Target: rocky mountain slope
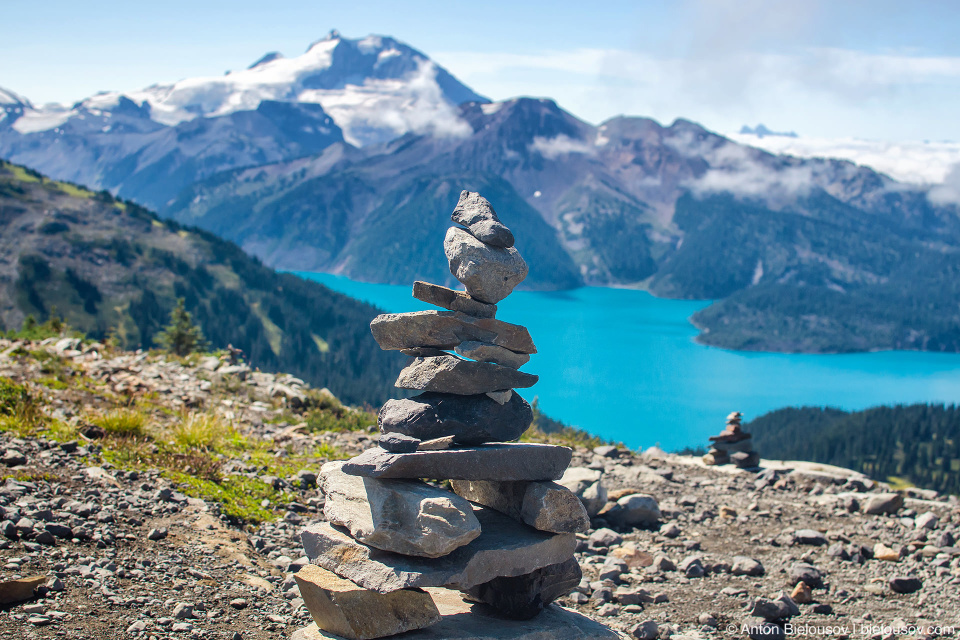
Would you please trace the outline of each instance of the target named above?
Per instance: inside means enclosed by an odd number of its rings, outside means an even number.
[[[326,460],[346,457],[372,445],[374,414],[351,408],[287,375],[251,373],[243,380],[231,364],[203,356],[187,360],[117,351],[97,344],[53,337],[45,342],[0,341],[0,631],[34,638],[188,636],[246,640],[285,637],[310,622],[291,574],[302,566],[298,531],[323,517],[324,496],[315,485],[317,468]],[[697,459],[650,449],[641,453],[611,446],[585,447],[583,439],[568,439],[581,482],[580,492],[593,517],[589,533],[581,534],[576,554],[585,574],[582,584],[559,604],[600,620],[631,638],[800,637],[953,637],[960,626],[954,595],[960,583],[960,512],[956,498],[916,489],[897,494],[855,472],[823,465],[765,462],[761,473],[700,465]],[[640,492],[658,503],[641,525],[626,525],[623,505]],[[535,620],[523,638],[537,638]]]
[[[0,162],[0,328],[18,329],[29,314],[42,321],[53,313],[64,315],[75,329],[101,340],[111,334],[122,346],[150,348],[156,334],[166,323],[177,298],[182,298],[214,348],[226,348],[229,343],[243,350],[252,365],[268,370],[285,369],[316,384],[325,385],[349,401],[381,401],[393,393],[391,385],[398,357],[380,352],[367,327],[377,309],[316,284],[268,269],[232,244],[200,230],[163,221],[137,205],[66,183],[52,181],[15,165]]]
[[[359,145],[385,141],[409,131],[454,134],[466,127],[457,121],[453,107],[465,101],[485,101],[420,52],[389,37],[374,36],[352,40],[333,32],[311,45],[303,55],[287,59],[274,51],[244,69],[218,77],[192,78],[127,93],[109,92],[94,95],[69,107],[32,105],[27,99],[0,88],[0,156],[61,179],[105,190],[158,210],[187,185],[229,168],[260,165],[315,154],[330,144],[344,140]]]
[[[659,296],[722,300],[695,317],[705,343],[737,348],[789,351],[843,351],[879,348],[958,350],[956,291],[939,276],[957,270],[960,224],[955,206],[933,206],[924,193],[847,162],[780,157],[737,144],[689,122],[678,121],[667,128],[643,118],[618,118],[595,128],[578,120],[548,100],[521,99],[504,103],[462,105],[461,117],[470,124],[472,136],[453,138],[409,135],[386,145],[358,150],[335,144],[317,157],[226,174],[190,187],[165,210],[172,217],[226,235],[266,261],[284,268],[338,272],[360,280],[405,283],[414,278],[451,279],[439,268],[425,265],[426,238],[438,229],[461,187],[487,193],[511,226],[521,225],[537,239],[521,251],[538,251],[527,287],[566,288],[580,284],[644,286]],[[241,224],[235,222],[236,211],[244,211]]]

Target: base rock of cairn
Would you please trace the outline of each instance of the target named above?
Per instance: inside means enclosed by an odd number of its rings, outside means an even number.
[[[719,435],[710,437],[711,448],[703,458],[705,464],[716,465],[732,463],[739,468],[753,468],[759,466],[760,459],[759,455],[752,447],[752,435],[741,430],[742,412],[736,411],[728,415],[725,429]]]
[[[405,638],[488,638],[582,640],[620,637],[600,624],[549,604],[577,587],[582,575],[575,558],[576,533],[587,530],[590,522],[579,496],[554,481],[562,478],[573,453],[568,447],[514,443],[531,424],[533,410],[514,390],[534,385],[538,376],[518,371],[537,350],[526,328],[495,319],[497,305],[527,276],[527,266],[515,247],[513,234],[499,219],[489,202],[477,193],[463,192],[451,218],[454,222],[443,244],[451,273],[466,287],[466,293],[423,282],[414,283],[413,296],[445,310],[380,315],[371,322],[371,331],[382,349],[400,351],[414,359],[399,375],[396,386],[426,392],[412,398],[387,402],[379,412],[380,444],[350,460],[325,464],[320,474],[328,522],[311,523],[300,535],[309,562],[296,576],[315,625],[299,631],[293,637],[369,639],[406,632]],[[542,626],[509,622],[537,616],[547,607]],[[422,480],[452,480],[454,492],[439,488]],[[486,608],[497,616],[495,624],[475,607]]]

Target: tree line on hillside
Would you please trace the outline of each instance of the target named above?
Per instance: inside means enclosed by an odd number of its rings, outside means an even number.
[[[789,459],[814,461],[858,470],[878,480],[903,479],[914,485],[960,495],[960,406],[939,404],[916,404],[873,408],[861,411],[849,412],[831,408],[807,407],[782,409],[765,414],[744,426],[753,435],[756,449],[767,459]]]

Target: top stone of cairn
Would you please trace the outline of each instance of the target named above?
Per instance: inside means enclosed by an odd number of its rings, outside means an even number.
[[[466,227],[475,238],[488,245],[503,248],[509,248],[513,246],[515,241],[513,234],[499,219],[490,202],[478,193],[465,190],[461,192],[459,200],[451,216],[452,221]]]

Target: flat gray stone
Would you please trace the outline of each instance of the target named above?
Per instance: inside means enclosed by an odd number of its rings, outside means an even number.
[[[575,534],[550,534],[534,530],[490,509],[475,506],[475,514],[481,525],[481,535],[468,544],[443,557],[432,559],[397,554],[377,549],[356,541],[348,534],[326,522],[309,525],[300,535],[304,550],[311,562],[368,589],[384,593],[404,588],[439,586],[464,590],[498,577],[523,575],[543,567],[564,562],[573,556],[576,544]]]
[[[492,581],[475,586],[464,592],[467,600],[488,604],[499,613],[511,619],[526,620],[535,617],[549,604],[558,598],[568,594],[579,585],[582,578],[582,572],[576,558],[571,558],[565,562],[544,567],[522,576],[496,578]]]
[[[428,440],[453,435],[456,443],[470,445],[488,442],[507,442],[515,440],[530,427],[533,417],[532,407],[515,392],[503,404],[485,394],[469,395],[459,395],[428,392],[410,398],[388,400],[378,412],[378,427],[382,433],[394,432],[422,440]]]
[[[461,344],[454,349],[460,355],[481,362],[490,362],[513,368],[518,369],[530,360],[530,355],[517,353],[496,345],[474,341],[468,341]]]
[[[342,472],[343,461],[324,463],[320,473],[320,486],[326,497],[324,514],[329,521],[347,528],[355,539],[363,543],[386,551],[430,558],[443,556],[475,539],[480,533],[480,525],[469,502],[456,494],[414,480],[385,480],[348,475]]]
[[[589,529],[590,521],[585,508],[578,497],[568,489],[554,482],[509,482],[454,480],[451,487],[457,494],[472,502],[492,508],[536,529],[556,533],[571,533],[584,532]]]
[[[471,297],[486,303],[494,304],[507,297],[528,275],[528,267],[515,247],[501,248],[485,244],[466,231],[457,227],[451,227],[447,232],[444,242],[444,251],[448,261],[451,273],[462,283]]]
[[[449,355],[424,358],[417,358],[401,371],[395,384],[399,388],[465,395],[473,395],[506,389],[531,387],[539,380],[538,376],[521,372],[511,368],[490,363],[465,360]]]
[[[494,318],[497,310],[497,306],[476,300],[471,297],[466,293],[441,286],[421,281],[415,281],[413,285],[413,297],[424,302],[453,311],[463,313],[478,318]]]
[[[394,454],[379,448],[372,448],[345,462],[341,468],[343,472],[352,475],[380,478],[421,478],[463,480],[533,481],[554,480],[562,476],[572,457],[572,449],[565,447],[542,444],[515,443],[511,444],[495,444],[441,451],[419,451],[415,453]]]
[[[519,353],[536,353],[536,348],[527,329],[523,326],[507,323],[493,318],[483,319],[452,311],[422,311],[398,314],[380,314],[371,323],[371,332],[383,350],[404,350],[431,347],[439,349],[453,349],[465,341],[478,341],[497,345]]]
[[[534,620],[522,621],[505,619],[489,607],[471,604],[463,601],[459,592],[443,589],[428,588],[427,592],[431,595],[441,615],[441,621],[427,628],[408,632],[402,636],[402,640],[626,640],[626,636],[574,611],[554,605],[547,606]],[[340,637],[320,631],[312,624],[294,632],[290,640],[341,640]]]
[[[452,221],[467,228],[472,235],[483,243],[497,247],[506,248],[513,247],[515,240],[511,231],[501,222],[489,201],[478,193],[465,190],[461,192],[459,200],[451,216]]]

